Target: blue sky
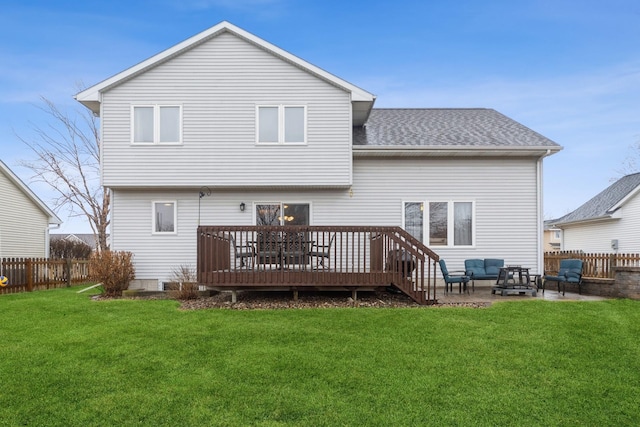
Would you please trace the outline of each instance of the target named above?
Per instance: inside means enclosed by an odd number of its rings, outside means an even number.
[[[545,218],[554,218],[568,213],[608,186],[619,175],[626,157],[639,153],[629,148],[640,141],[640,3],[636,0],[543,0],[517,1],[489,0],[349,1],[255,0],[43,1],[22,0],[3,5],[0,15],[0,158],[48,204],[52,196],[42,184],[31,184],[29,172],[17,164],[33,156],[16,138],[16,134],[29,139],[33,123],[46,128],[48,123],[36,107],[42,95],[65,109],[84,108],[73,99],[79,84],[92,85],[147,58],[223,20],[228,21],[378,96],[375,107],[492,107],[562,145],[565,149],[544,161]],[[89,232],[89,227],[60,211],[64,232]]]

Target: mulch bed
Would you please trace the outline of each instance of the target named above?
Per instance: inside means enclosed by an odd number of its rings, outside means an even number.
[[[282,309],[329,308],[408,308],[459,307],[482,308],[487,307],[491,303],[483,302],[450,303],[421,306],[405,295],[381,290],[372,292],[359,291],[355,302],[351,296],[351,292],[333,292],[300,291],[297,302],[293,297],[293,292],[267,291],[238,291],[236,304],[231,302],[231,292],[222,292],[214,296],[192,300],[181,301],[181,310],[214,309],[257,310]]]

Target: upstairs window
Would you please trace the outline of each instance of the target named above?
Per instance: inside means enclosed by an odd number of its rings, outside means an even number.
[[[173,105],[141,105],[132,107],[132,143],[139,144],[181,144],[181,107]]]
[[[306,106],[267,105],[257,107],[257,143],[264,144],[306,144]]]

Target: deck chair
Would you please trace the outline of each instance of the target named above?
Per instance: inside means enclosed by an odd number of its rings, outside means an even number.
[[[283,237],[282,246],[282,266],[298,265],[304,267],[309,261],[308,238],[304,232],[286,232]]]
[[[259,232],[257,236],[256,247],[256,251],[259,264],[265,264],[263,265],[274,264],[280,266],[282,245],[282,237],[280,233],[272,231],[265,232]]]
[[[558,272],[554,275],[552,274],[544,276],[543,293],[546,287],[546,283],[555,281],[558,285],[558,292],[560,292],[560,286],[562,283],[562,294],[565,295],[566,283],[577,284],[579,295],[581,292],[583,265],[583,261],[576,259],[561,259]]]
[[[444,259],[440,259],[439,263],[442,274],[445,281],[445,293],[447,293],[450,287],[453,292],[453,284],[458,282],[460,294],[464,288],[464,292],[468,292],[468,282],[470,281],[470,277],[466,275],[464,271],[456,272],[453,271],[451,272],[448,270]]]
[[[253,244],[247,241],[240,244],[237,243],[234,235],[230,235],[230,240],[233,246],[234,251],[236,259],[240,259],[241,264],[241,268],[246,267],[246,260],[249,259],[252,265],[256,254]]]
[[[324,261],[324,257],[328,261],[330,258],[331,249],[333,245],[336,236],[334,232],[328,242],[324,241],[313,243],[313,244],[309,253],[309,257],[315,257],[318,263],[323,269],[326,268]]]

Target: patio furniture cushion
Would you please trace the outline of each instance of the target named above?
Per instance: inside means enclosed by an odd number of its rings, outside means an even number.
[[[460,287],[459,292],[462,292],[462,288],[464,285],[464,290],[468,292],[468,288],[467,285],[470,279],[470,277],[463,272],[450,272],[447,267],[444,259],[440,259],[439,263],[442,274],[445,281],[445,292],[447,292],[449,288],[453,289],[453,283],[458,283]]]
[[[574,259],[565,259],[560,261],[560,265],[557,274],[553,275],[544,275],[545,282],[550,281],[555,281],[558,285],[558,292],[560,292],[560,285],[563,284],[563,296],[565,293],[566,283],[578,284],[578,292],[581,293],[583,262],[582,260]]]
[[[470,276],[472,280],[482,280],[497,279],[499,274],[500,268],[504,266],[504,260],[500,259],[469,259],[465,261],[465,267],[466,275]]]
[[[498,275],[500,270],[504,265],[504,260],[502,259],[486,259],[484,260],[485,266],[485,273],[487,276],[491,276],[491,278],[499,276]]]

